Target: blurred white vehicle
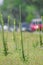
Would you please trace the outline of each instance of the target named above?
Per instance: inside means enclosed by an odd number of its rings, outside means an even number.
[[[11,27],[10,26],[8,30],[11,32],[15,31],[13,30],[15,29]]]
[[[23,22],[21,25],[21,29],[22,31],[26,31],[27,29],[27,23]]]
[[[15,29],[14,25],[10,25],[12,26],[9,26],[8,31],[13,32]]]

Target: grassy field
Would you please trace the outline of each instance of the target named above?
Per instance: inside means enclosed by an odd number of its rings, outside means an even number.
[[[10,32],[8,32],[8,36],[6,32],[5,34],[5,39],[7,35],[7,37],[8,51],[8,55],[6,56],[4,56],[4,52],[3,49],[4,51],[2,40],[2,33],[0,31],[0,65],[43,65],[43,47],[40,47],[40,43],[39,38],[40,40],[39,35],[39,34],[30,33],[26,32],[23,32],[23,38],[24,52],[26,61],[24,62],[23,62],[21,50],[22,48],[21,49],[21,44],[20,39],[21,41],[20,37],[20,33],[19,32],[15,34],[16,36],[17,50],[15,50],[15,43],[13,41],[13,36],[11,35],[14,35]],[[43,39],[43,33],[42,35],[42,41]]]

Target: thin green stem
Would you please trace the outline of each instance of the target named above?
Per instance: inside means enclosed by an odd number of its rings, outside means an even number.
[[[8,52],[7,43],[4,37],[4,28],[3,30],[4,23],[2,18],[2,14],[1,16],[1,20],[2,24],[2,38],[4,49],[4,53],[6,57],[8,53],[7,50]]]
[[[21,5],[19,6],[20,10],[20,20],[19,25],[20,23],[20,29],[21,37],[21,41],[22,53],[23,60],[25,61],[24,49],[23,44],[23,37],[22,32],[21,21]]]

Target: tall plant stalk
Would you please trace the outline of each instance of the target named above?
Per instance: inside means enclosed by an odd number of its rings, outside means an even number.
[[[13,35],[13,39],[15,44],[15,48],[17,51],[17,47],[16,38],[15,28],[16,26],[15,27],[16,23],[15,25],[16,22],[14,18],[14,28]]]
[[[2,38],[4,49],[4,53],[6,57],[8,54],[7,50],[8,51],[7,43],[4,36],[4,28],[3,30],[4,22],[2,17],[2,13],[1,15],[1,19],[2,27]]]
[[[21,5],[19,6],[20,12],[20,22],[19,23],[20,27],[20,31],[21,35],[20,33],[21,37],[21,41],[22,53],[23,60],[25,61],[24,49],[23,44],[23,38],[22,31],[21,20]]]
[[[39,34],[40,38],[40,46],[42,46],[43,45],[42,41],[42,37],[41,33],[42,29],[40,27],[40,36]]]

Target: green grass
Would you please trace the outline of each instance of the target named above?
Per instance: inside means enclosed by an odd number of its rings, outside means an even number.
[[[2,36],[1,35],[2,33],[0,31],[0,65],[43,65],[43,47],[40,47],[40,43],[39,38],[40,40],[39,35],[39,34],[30,33],[26,32],[23,32],[23,37],[24,47],[24,51],[26,60],[27,61],[23,62],[21,50],[21,46],[20,39],[21,41],[20,37],[20,33],[18,33],[20,32],[16,33],[16,38],[17,42],[16,40],[17,44],[17,48],[18,48],[16,52],[15,47],[15,43],[13,41],[13,33],[9,32],[8,33],[7,39],[8,37],[7,41],[8,47],[8,53],[10,53],[6,56],[4,56],[4,50],[3,52],[4,48],[3,50]],[[38,46],[34,48],[33,44],[36,45],[34,44],[38,43]],[[5,32],[5,37],[6,39],[7,32]],[[42,36],[43,37],[43,33]],[[42,38],[42,39],[43,39],[43,38]]]

